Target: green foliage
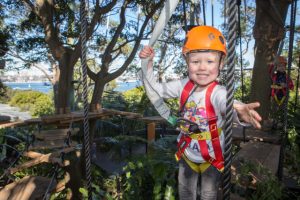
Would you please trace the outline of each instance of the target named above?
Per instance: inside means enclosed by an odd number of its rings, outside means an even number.
[[[54,107],[53,102],[48,95],[41,92],[35,91],[17,91],[8,103],[12,106],[18,107],[23,111],[30,111],[33,116],[36,117],[43,115],[50,114],[54,113]]]
[[[104,108],[107,108],[119,110],[126,110],[126,102],[123,97],[123,96],[120,92],[110,91],[106,91],[103,96],[103,99],[102,104]]]
[[[37,98],[44,94],[43,93],[35,91],[19,91],[13,96],[9,103],[11,106],[15,106],[20,108],[22,110],[30,110],[30,106],[34,104]]]
[[[123,92],[124,98],[126,101],[132,104],[136,104],[140,102],[142,97],[145,92],[143,87],[139,87]]]
[[[143,86],[142,86],[123,92],[124,98],[126,101],[127,109],[125,110],[132,112],[140,113],[146,116],[154,116],[159,115],[152,104],[151,103],[145,92],[145,90]],[[178,108],[178,99],[168,99],[164,102],[172,109],[172,112],[177,114]]]
[[[287,141],[288,139],[285,155],[284,165],[290,177],[293,177],[296,181],[299,186],[300,184],[300,119],[300,110],[295,108],[290,104],[288,116],[288,130]]]
[[[0,57],[3,57],[6,53],[9,50],[7,41],[9,38],[9,34],[7,30],[5,31],[2,30],[4,29],[0,30]]]
[[[127,163],[121,172],[117,173],[108,174],[103,171],[99,167],[93,166],[92,177],[98,177],[93,180],[93,184],[94,191],[92,195],[98,197],[94,199],[129,199],[136,198],[137,200],[168,199],[176,199],[177,193],[176,180],[177,164],[174,158],[176,136],[171,136],[169,137],[165,137],[158,140],[152,145],[149,144],[148,153],[146,154],[137,154],[116,158],[114,155],[112,159],[123,159]],[[135,136],[119,136],[114,138],[113,139],[113,145],[111,145],[112,140],[109,141],[111,150],[118,152],[123,152],[127,151],[127,148],[133,148],[136,144],[140,144],[146,142],[146,140]],[[86,194],[85,189],[81,189],[82,195]]]
[[[7,88],[1,81],[0,79],[0,103],[4,103],[3,102],[7,101],[8,98],[6,94],[7,90]]]
[[[281,184],[278,180],[277,177],[272,174],[269,170],[269,169],[263,167],[262,165],[248,161],[246,161],[241,163],[241,174],[239,175],[237,183],[239,184],[242,183],[242,185],[247,185],[251,182],[253,181],[253,175],[256,179],[256,188],[255,190],[250,186],[246,188],[245,197],[250,200],[258,200],[262,199],[269,200],[281,200],[283,196],[283,188]]]
[[[104,196],[108,199],[131,199],[134,197],[139,200],[150,199],[175,199],[177,191],[176,188],[176,168],[177,164],[174,158],[174,149],[170,148],[176,139],[175,135],[174,137],[165,137],[155,142],[153,146],[149,147],[152,151],[145,155],[138,155],[129,157],[127,164],[120,175],[113,175],[103,179],[103,190],[106,191]],[[129,142],[138,142],[133,137],[129,138]],[[117,138],[122,144],[125,136]]]
[[[48,95],[42,95],[36,99],[36,101],[32,107],[30,111],[31,115],[34,117],[38,117],[44,115],[50,115],[54,113],[54,111],[55,111],[53,102]]]
[[[133,158],[134,162],[129,162],[127,166],[124,167],[124,172],[126,175],[125,183],[124,184],[125,188],[124,195],[125,199],[131,195],[137,196],[141,199],[175,199],[176,193],[177,193],[176,186],[176,174],[177,164],[174,158],[174,154],[175,150],[169,147],[174,147],[175,136],[163,138],[155,142],[151,149],[151,152],[144,156],[143,157]]]
[[[148,102],[142,101],[144,100],[145,92],[143,87],[138,87],[124,92],[123,93],[125,101],[126,99],[127,105],[127,110],[130,111],[135,112],[142,113],[146,106],[145,104],[150,103]]]
[[[0,102],[6,104],[8,104],[11,99],[16,93],[17,91],[12,89],[9,87],[4,86],[3,91],[4,92],[3,95],[0,96]]]
[[[250,93],[251,85],[251,77],[249,76],[245,76],[244,74],[243,91],[245,93],[242,93],[242,84],[240,83],[238,87],[236,89],[234,93],[234,98],[237,100],[241,101],[245,103],[249,102]]]

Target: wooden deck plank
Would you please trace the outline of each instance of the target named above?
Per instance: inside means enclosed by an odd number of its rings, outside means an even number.
[[[258,163],[266,167],[276,174],[278,168],[277,166],[279,161],[280,145],[276,145],[267,143],[257,142],[247,142],[238,153],[235,158],[234,161],[238,161],[241,159],[245,159],[248,161],[252,161],[256,163]]]
[[[48,149],[63,148],[67,147],[64,141],[65,140],[50,140],[46,141],[38,141],[34,142],[34,144],[29,147],[29,150],[43,150]],[[74,141],[71,141],[73,142],[69,145],[72,147],[76,146],[78,143]]]
[[[242,149],[237,153],[233,159],[232,164],[232,177],[234,182],[238,180],[241,173],[242,164],[248,162],[252,163],[255,166],[261,166],[269,170],[275,176],[278,170],[278,169],[280,150],[280,145],[273,144],[260,142],[249,142],[242,145]],[[251,183],[245,183],[246,185],[249,184],[254,188],[259,178],[260,179],[265,179],[263,178],[262,174],[258,174],[256,171],[252,171],[254,172],[251,172],[252,179],[253,179]]]
[[[70,128],[67,128],[63,129],[59,129],[43,130],[35,132],[34,134],[37,139],[46,140],[53,140],[64,139],[68,136],[68,132],[70,131],[72,136],[77,134],[79,130],[79,128],[69,129]]]
[[[238,125],[234,125],[232,130],[233,134],[232,133],[233,140],[243,141],[245,139],[246,141],[250,141],[251,140],[256,141],[267,142],[275,144],[280,144],[280,135],[277,134],[277,133],[269,131],[268,132],[252,128],[253,127],[249,127],[245,128],[245,137],[244,139],[243,131],[243,127]]]
[[[4,188],[0,190],[0,194],[1,200],[29,200],[42,199],[43,196],[51,180],[49,178],[43,177],[26,176],[20,180],[9,184],[4,187]],[[49,191],[53,190],[56,183],[54,182],[51,187]]]
[[[74,147],[68,147],[63,149],[62,149],[52,153],[44,154],[40,154],[36,152],[32,152],[36,155],[34,155],[35,158],[33,159],[16,166],[11,168],[6,171],[6,173],[12,174],[16,172],[33,166],[37,165],[41,163],[49,163],[49,162],[53,163],[57,163],[61,166],[65,166],[65,164],[68,165],[68,162],[62,162],[62,160],[58,157],[62,154],[60,153],[69,153],[76,150],[75,149]]]

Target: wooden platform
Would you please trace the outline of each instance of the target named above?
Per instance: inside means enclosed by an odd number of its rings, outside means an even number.
[[[49,149],[62,148],[67,147],[66,141],[69,137],[68,134],[72,134],[69,136],[73,136],[75,135],[79,132],[79,128],[70,129],[66,128],[67,129],[58,129],[44,130],[33,133],[36,138],[36,139],[32,145],[30,145],[29,150],[42,150]],[[70,146],[73,147],[77,145],[77,142],[71,141]]]
[[[280,150],[280,145],[273,144],[261,142],[257,142],[248,142],[243,145],[241,150],[234,156],[232,163],[232,182],[242,182],[243,186],[256,188],[256,184],[259,180],[263,180],[266,178],[264,174],[259,173],[257,170],[253,169],[247,174],[251,176],[251,180],[243,179],[242,177],[244,169],[243,170],[243,165],[247,165],[248,162],[258,169],[262,167],[269,170],[272,174],[276,176],[278,169]]]
[[[252,128],[253,127],[246,127],[245,130],[245,137],[244,139],[243,131],[243,127],[238,125],[234,125],[232,130],[233,136],[233,140],[236,141],[244,141],[245,138],[245,141],[251,141],[249,140],[256,141],[265,142],[275,144],[280,144],[280,135],[274,131],[264,131]]]
[[[79,132],[79,128],[70,129],[67,128],[63,129],[58,129],[44,130],[38,131],[32,134],[38,139],[43,140],[56,140],[63,139],[67,138],[69,133],[73,136],[77,134]]]
[[[4,187],[4,188],[0,190],[0,199],[3,200],[31,200],[42,199],[44,194],[46,191],[49,185],[51,180],[49,178],[37,176],[26,176],[20,180],[9,184]],[[53,190],[55,185],[56,185],[55,180],[52,185],[51,187],[50,185],[50,191]]]
[[[76,148],[72,147],[68,147],[51,153],[45,154],[43,154],[38,152],[28,151],[30,152],[26,152],[22,155],[31,158],[33,159],[31,160],[30,160],[14,167],[10,168],[7,171],[6,169],[6,173],[12,174],[21,170],[29,168],[33,166],[35,166],[42,163],[56,163],[60,165],[61,166],[67,166],[69,163],[69,161],[67,160],[62,161],[60,157],[61,155],[61,153],[68,153],[72,152],[76,150]]]
[[[29,124],[34,124],[38,123],[43,124],[57,124],[55,125],[64,124],[70,124],[68,123],[83,121],[84,117],[84,113],[81,111],[76,111],[78,112],[73,112],[66,114],[59,114],[48,116],[44,116],[40,118],[25,120],[24,123]],[[110,116],[116,116],[116,115],[129,117],[134,118],[141,118],[142,116],[141,114],[129,112],[115,110],[113,109],[100,109],[98,110],[93,112],[89,112],[88,114],[88,118],[91,119],[99,119]]]

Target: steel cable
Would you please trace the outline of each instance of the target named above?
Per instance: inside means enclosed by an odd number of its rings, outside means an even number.
[[[294,0],[291,4],[291,9],[290,28],[289,46],[288,53],[288,65],[286,81],[285,86],[286,84],[286,97],[284,101],[283,110],[284,117],[283,130],[281,134],[281,138],[282,142],[280,150],[280,155],[278,171],[278,176],[279,180],[282,180],[283,174],[283,164],[284,160],[285,146],[287,141],[287,137],[288,115],[287,117],[288,110],[289,90],[289,81],[291,73],[291,69],[293,52],[294,33],[296,12],[297,2],[298,1]]]
[[[237,8],[235,0],[229,0],[227,5],[226,5],[228,9],[227,12],[229,26],[228,27],[228,37],[227,39],[228,43],[227,47],[228,51],[227,62],[227,78],[226,76],[227,82],[226,86],[227,92],[226,114],[225,133],[225,144],[224,155],[225,161],[224,165],[223,186],[223,199],[228,200],[230,199],[231,181],[231,166],[232,154],[231,150],[232,146],[232,130],[233,110],[233,106],[234,84],[234,72],[235,50],[236,33],[237,23],[236,18]]]

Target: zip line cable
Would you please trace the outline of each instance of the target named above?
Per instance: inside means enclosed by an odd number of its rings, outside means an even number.
[[[241,81],[241,86],[242,98],[242,102],[244,102],[244,79],[243,74],[244,76],[243,71],[243,63],[242,46],[242,40],[241,23],[241,0],[237,0],[236,2],[238,7],[238,30],[239,38],[240,54],[240,65]]]
[[[231,173],[232,151],[232,125],[233,117],[234,83],[234,71],[235,51],[236,29],[237,24],[236,21],[237,7],[235,1],[237,0],[228,0],[227,8],[228,24],[229,25],[228,30],[228,39],[227,37],[228,45],[227,70],[227,79],[226,86],[227,94],[226,113],[225,132],[225,136],[224,163],[224,171],[223,178],[224,176],[223,189],[223,199],[230,200],[231,182]]]
[[[296,83],[296,87],[295,90],[296,88],[296,93],[294,107],[294,112],[295,112],[298,106],[298,94],[299,80],[300,66],[300,53],[299,55],[300,51],[299,53],[298,51],[299,56],[298,54],[298,60],[299,58],[298,64],[297,79]]]
[[[224,12],[223,10],[224,14],[224,27],[223,25],[224,32],[226,28],[226,24],[227,14],[226,12],[227,8],[227,0],[224,0]]]
[[[287,122],[288,124],[287,118],[288,118],[287,114],[288,110],[289,90],[290,90],[288,86],[286,88],[286,97],[284,101],[284,125],[283,130],[281,134],[281,139],[282,143],[280,147],[279,170],[278,168],[278,178],[281,182],[282,181],[283,175],[283,164],[284,160],[285,146],[287,142]],[[286,80],[286,85],[288,85],[287,82],[291,74],[291,70],[293,51],[294,34],[295,28],[295,22],[297,6],[297,0],[293,0],[291,4],[291,8],[290,27],[289,46],[288,53],[288,68],[287,72],[288,72]]]
[[[186,9],[186,2],[187,1],[183,0],[183,6],[184,20],[184,28],[186,35],[188,30],[187,26],[187,22]]]
[[[206,25],[206,19],[205,8],[205,4],[204,0],[202,0],[202,4],[203,16],[204,25]]]
[[[86,179],[87,183],[88,197],[89,200],[92,200],[92,196],[91,175],[91,167],[90,148],[89,127],[89,123],[88,114],[89,110],[88,106],[88,99],[87,72],[87,59],[86,61],[87,47],[86,35],[87,25],[87,20],[86,16],[87,12],[86,7],[86,0],[81,0],[80,11],[81,33],[81,59],[82,75],[83,91],[84,113],[84,145],[85,167]]]
[[[211,0],[211,13],[212,23],[213,28],[214,26],[214,0]]]

